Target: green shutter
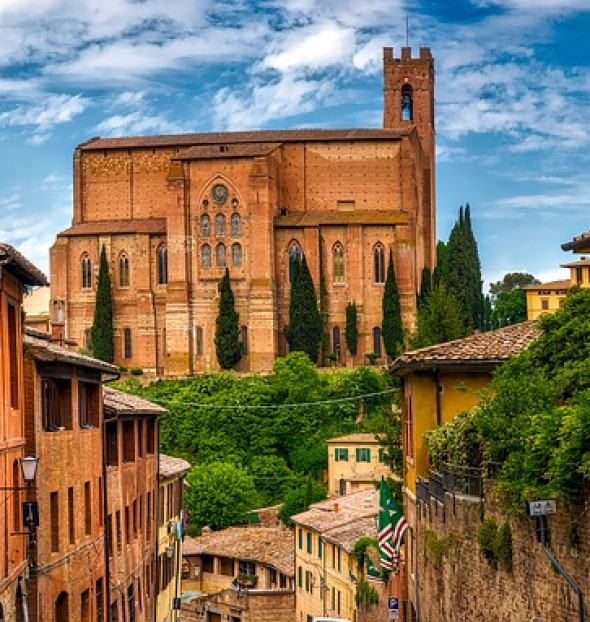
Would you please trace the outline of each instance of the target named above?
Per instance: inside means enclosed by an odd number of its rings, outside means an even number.
[[[301,587],[302,587],[303,583],[302,576],[302,568],[300,565],[298,568],[298,586]]]
[[[301,551],[303,548],[303,532],[301,528],[299,528],[298,533],[298,547]]]
[[[348,449],[344,449],[342,450],[344,454],[344,460],[347,461],[348,461]]]
[[[356,451],[356,461],[359,462],[362,460],[361,453],[362,450],[359,448],[357,448]]]
[[[384,458],[384,450],[383,448],[379,448],[378,453],[378,460],[381,464],[382,463],[385,461]]]
[[[307,551],[308,553],[312,553],[313,551],[313,539],[312,541],[313,536],[311,532],[308,532],[307,535]]]
[[[322,559],[323,553],[323,543],[321,539],[321,537],[318,541],[318,555],[319,559]]]
[[[367,462],[371,462],[371,450],[369,447],[366,451],[367,458]]]

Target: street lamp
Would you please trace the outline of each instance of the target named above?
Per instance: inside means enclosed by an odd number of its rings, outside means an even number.
[[[20,464],[23,476],[23,478],[27,484],[33,483],[35,481],[38,464],[38,458],[30,456],[26,457],[20,458]]]

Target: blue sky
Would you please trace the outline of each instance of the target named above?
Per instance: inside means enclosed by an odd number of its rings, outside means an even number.
[[[405,17],[409,17],[410,45],[432,47],[437,69],[437,237],[446,240],[460,204],[470,202],[485,280],[498,280],[507,271],[526,270],[545,280],[560,277],[559,264],[570,259],[559,244],[590,228],[590,0],[261,0],[257,1],[171,0],[0,0],[0,239],[18,247],[41,268],[48,271],[48,249],[58,231],[67,227],[71,218],[71,163],[74,146],[90,137],[257,128],[338,127],[379,127],[382,113],[382,46],[400,47],[405,41]]]

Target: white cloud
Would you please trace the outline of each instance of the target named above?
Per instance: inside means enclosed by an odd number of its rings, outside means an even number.
[[[58,95],[51,95],[41,104],[22,104],[0,114],[0,125],[11,126],[34,126],[41,135],[49,131],[53,126],[71,121],[85,110],[88,102],[80,95],[71,95],[62,94]]]
[[[168,134],[185,132],[189,130],[182,124],[174,123],[169,121],[163,117],[155,115],[147,115],[140,111],[136,111],[125,115],[116,115],[105,119],[96,126],[96,130],[103,136],[137,135],[148,134]]]

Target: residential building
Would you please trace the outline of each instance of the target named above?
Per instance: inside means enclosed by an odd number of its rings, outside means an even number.
[[[384,88],[383,129],[324,130],[277,130],[121,138],[93,138],[79,145],[74,152],[72,226],[59,234],[51,250],[51,321],[55,338],[71,338],[87,348],[92,321],[100,250],[105,247],[113,285],[116,363],[161,376],[184,375],[218,368],[214,340],[220,280],[228,267],[240,322],[243,351],[240,370],[270,370],[276,357],[288,352],[283,329],[288,322],[291,271],[294,261],[304,253],[317,289],[325,282],[329,347],[342,362],[363,362],[366,353],[375,353],[382,362],[385,357],[381,334],[383,289],[389,255],[392,251],[405,323],[412,326],[422,270],[435,264],[435,191],[434,62],[429,48],[421,48],[417,58],[405,46],[397,59],[391,47],[383,49]],[[359,348],[355,358],[344,347],[345,309],[353,299],[359,310]]]
[[[54,622],[104,620],[107,584],[104,550],[104,476],[102,464],[103,381],[118,378],[118,370],[114,366],[53,344],[49,334],[28,330],[24,343],[25,407],[26,452],[39,460],[38,474],[34,486],[28,494],[28,501],[37,502],[40,528],[36,530],[36,542],[30,553],[33,569],[28,588],[29,617],[36,622]]]
[[[571,285],[571,281],[568,279],[549,282],[541,284],[529,285],[523,287],[526,293],[527,317],[528,320],[534,320],[545,314],[552,313],[559,309]]]
[[[156,545],[158,529],[156,514],[158,500],[158,417],[166,412],[163,408],[138,397],[105,387],[104,394],[104,478],[106,482],[105,517],[105,537],[107,574],[110,578],[107,588],[107,601],[109,605],[109,622],[152,622],[156,614],[157,581],[158,573],[170,571],[166,566],[158,569]]]
[[[25,620],[27,614],[26,597],[27,589],[25,576],[28,564],[28,545],[22,522],[21,504],[26,498],[20,489],[25,486],[21,473],[20,460],[25,457],[24,393],[22,343],[23,330],[22,321],[22,310],[23,294],[28,287],[47,285],[46,277],[12,246],[0,242],[0,508],[0,620]]]
[[[183,549],[183,592],[194,595],[183,606],[182,620],[208,620],[212,622],[224,620],[235,622],[294,622],[295,609],[293,537],[291,531],[283,527],[233,527],[217,532],[205,528],[202,535],[196,538],[185,537]],[[196,617],[189,617],[191,613]]]
[[[362,489],[375,487],[382,477],[390,477],[392,473],[384,461],[384,451],[377,436],[369,433],[360,433],[340,437],[328,440],[328,483],[330,495],[344,495]]]
[[[500,365],[529,346],[540,335],[534,321],[527,321],[518,324],[417,350],[407,352],[394,361],[390,371],[402,379],[403,472],[404,512],[410,528],[406,536],[405,558],[407,563],[406,572],[411,613],[415,615],[419,596],[417,591],[420,554],[424,552],[419,546],[419,539],[421,519],[417,506],[421,483],[429,476],[430,466],[428,452],[423,439],[427,431],[448,422],[461,412],[470,410],[479,403],[482,390],[489,387],[493,371]]]
[[[184,478],[191,466],[187,461],[160,453],[158,477],[159,484],[158,495],[158,531],[157,542],[158,564],[158,580],[156,622],[176,622],[179,618],[181,590],[181,573],[183,526],[184,521],[183,498]]]
[[[378,512],[379,494],[374,488],[359,491],[310,505],[308,510],[292,517],[295,539],[296,589],[296,622],[310,622],[315,617],[331,617],[355,621],[360,618],[355,599],[357,579],[361,577],[353,551],[355,543],[362,537],[377,538],[376,517]],[[379,614],[373,611],[370,619],[380,622]],[[386,597],[383,590],[380,597]],[[386,590],[384,584],[379,589]],[[382,611],[387,615],[385,606]]]

